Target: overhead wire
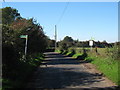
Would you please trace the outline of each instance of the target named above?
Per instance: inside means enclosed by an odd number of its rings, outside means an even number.
[[[58,18],[58,22],[55,24],[58,25],[59,24],[63,17],[68,7],[69,3],[70,2],[66,2],[66,5],[59,19]]]
[[[69,3],[70,2],[66,2],[66,6],[64,8],[62,13],[61,14],[61,15],[58,20],[56,24],[55,25],[61,24],[60,23],[60,22],[62,19],[68,7]],[[52,29],[53,28],[49,29],[52,30]],[[55,36],[54,34],[53,36]],[[68,0],[68,1],[69,1],[70,0]]]

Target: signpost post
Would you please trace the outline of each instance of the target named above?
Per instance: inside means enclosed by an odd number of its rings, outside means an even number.
[[[25,57],[24,57],[26,60],[27,50],[27,45],[28,39],[28,35],[21,35],[20,38],[22,38],[26,39],[25,48]]]

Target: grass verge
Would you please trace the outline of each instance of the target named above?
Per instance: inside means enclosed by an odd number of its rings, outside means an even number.
[[[118,85],[119,85],[118,74],[118,61],[112,60],[113,59],[106,57],[108,58],[91,57],[87,57],[86,60],[91,60],[91,63],[96,65],[97,69],[99,70],[107,77],[111,80]]]
[[[108,56],[105,57],[103,54],[101,55],[102,54],[98,55],[93,52],[92,53],[88,52],[86,58],[85,56],[85,60],[89,61],[96,66],[98,70],[102,72],[106,77],[115,83],[115,84],[120,86],[120,80],[118,71],[118,67],[120,63],[120,61],[119,60],[115,60],[112,58]],[[71,57],[78,58],[79,56],[82,57],[83,55],[83,53],[76,53]],[[68,55],[72,53],[71,52],[68,52],[64,55]],[[104,51],[105,53],[105,49],[104,49],[103,48],[101,52],[104,50]],[[64,53],[65,52],[61,53],[64,54]],[[80,58],[79,60],[81,60]],[[99,50],[100,52],[100,49]]]
[[[115,83],[115,84],[120,86],[120,80],[118,71],[118,67],[120,63],[120,61],[118,60],[113,59],[111,56],[107,56],[106,53],[106,48],[102,49],[98,49],[99,53],[99,54],[94,53],[96,52],[89,52],[85,53],[87,54],[84,59],[91,62],[92,64],[96,65],[97,69],[102,72],[105,76]],[[71,56],[75,58],[81,57],[77,60],[82,60],[81,56],[82,57],[85,55],[82,53],[79,52],[81,51],[76,51],[75,49],[75,52],[78,52]],[[72,53],[70,51],[66,53],[65,52],[62,53],[63,55],[65,53],[65,55],[69,55],[68,56]]]

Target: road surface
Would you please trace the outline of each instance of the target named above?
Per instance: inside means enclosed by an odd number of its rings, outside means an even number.
[[[97,70],[95,68],[92,64],[85,62],[81,60],[77,60],[73,58],[58,54],[59,53],[51,52],[47,52],[49,53],[45,53],[45,59],[39,67],[35,72],[33,76],[29,81],[27,85],[27,88],[32,88],[55,89],[73,89],[73,88],[77,89],[94,90],[98,89],[107,90],[115,90],[114,87],[117,86],[105,77]]]

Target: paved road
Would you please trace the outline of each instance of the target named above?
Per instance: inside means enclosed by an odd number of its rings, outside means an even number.
[[[63,89],[67,88],[72,89],[74,88],[81,89],[79,88],[87,90],[85,88],[93,90],[100,89],[114,90],[114,86],[115,86],[111,81],[104,77],[95,69],[94,70],[94,66],[93,66],[89,63],[84,62],[80,60],[72,59],[74,58],[64,56],[54,52],[48,52],[50,53],[45,53],[46,56],[45,59],[37,70],[34,74],[32,78],[33,79],[30,79],[28,84],[27,87],[28,88],[38,88],[55,89]]]

